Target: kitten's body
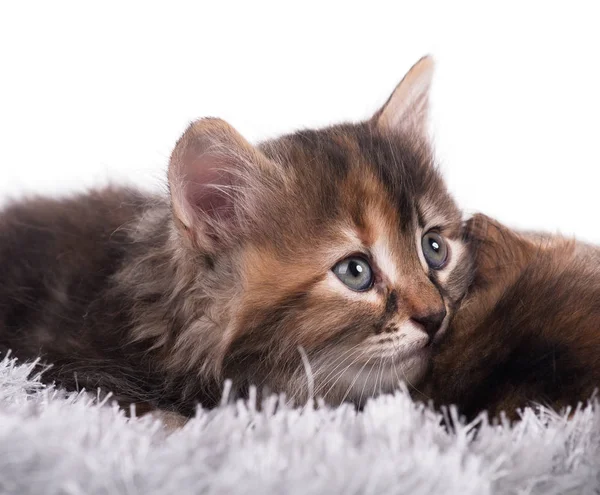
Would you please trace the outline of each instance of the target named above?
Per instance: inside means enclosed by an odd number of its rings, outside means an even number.
[[[476,275],[470,292],[457,314],[445,341],[435,357],[432,372],[422,390],[438,404],[457,404],[461,412],[470,418],[486,409],[493,417],[504,410],[512,419],[517,416],[516,409],[540,403],[558,410],[588,400],[600,383],[600,248],[560,237],[533,233],[517,233],[480,214],[470,221],[470,237],[476,252]]]
[[[470,258],[462,243],[461,217],[434,166],[424,127],[432,63],[424,58],[406,77],[383,108],[367,122],[293,134],[253,147],[224,122],[210,118],[191,125],[174,149],[169,170],[170,198],[152,197],[132,190],[108,189],[63,200],[38,199],[10,206],[0,216],[0,344],[22,358],[41,357],[54,366],[45,376],[69,387],[104,387],[126,401],[140,401],[190,414],[197,401],[208,407],[218,402],[224,379],[232,378],[235,393],[243,394],[248,384],[264,385],[302,402],[310,391],[334,404],[347,398],[360,403],[370,395],[394,389],[401,379],[418,380],[429,365],[429,343],[437,330],[445,328],[470,279]],[[351,290],[331,268],[356,257],[371,265],[373,282],[364,290]],[[452,253],[442,268],[430,269],[421,250],[422,236],[432,228],[442,236]]]
[[[176,404],[180,411],[190,414],[197,400],[210,407],[218,398],[218,390],[212,390],[210,381],[187,380],[178,373],[165,374],[160,365],[163,349],[150,350],[154,340],[136,342],[131,334],[135,326],[134,308],[149,310],[147,317],[148,324],[161,322],[167,334],[169,326],[179,324],[163,300],[172,295],[177,281],[172,251],[169,247],[170,206],[166,198],[152,197],[132,189],[109,188],[60,200],[40,198],[9,206],[0,216],[0,265],[2,273],[0,288],[0,350],[3,354],[9,350],[21,359],[41,358],[53,366],[43,374],[46,380],[54,380],[68,389],[101,387],[108,391],[114,391],[124,400],[149,402],[158,407],[171,408]],[[144,272],[142,277],[127,279],[129,270]]]

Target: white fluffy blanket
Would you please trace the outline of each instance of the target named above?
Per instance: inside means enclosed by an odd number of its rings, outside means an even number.
[[[280,409],[274,413],[274,397],[259,413],[251,404],[233,403],[211,411],[202,411],[182,429],[169,435],[160,422],[148,417],[129,420],[110,403],[100,404],[89,394],[69,394],[41,385],[32,365],[20,365],[7,357],[0,362],[0,492],[15,494],[170,494],[196,493],[219,494],[243,493],[320,494],[396,494],[447,493],[483,495],[489,493],[600,493],[600,414],[594,405],[578,411],[569,420],[546,411],[537,416],[529,410],[515,427],[482,425],[475,435],[473,428],[462,424],[453,434],[445,431],[437,414],[415,403],[403,392],[371,401],[361,414],[349,407],[310,409]]]

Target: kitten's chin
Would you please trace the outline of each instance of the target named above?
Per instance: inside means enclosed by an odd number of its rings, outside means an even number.
[[[337,382],[325,395],[326,402],[333,405],[346,401],[350,401],[362,406],[368,398],[382,394],[391,393],[399,389],[403,382],[410,388],[416,387],[425,376],[430,365],[431,351],[430,346],[424,346],[403,355],[391,354],[387,356],[373,356],[362,362],[356,363],[349,367],[337,378]]]

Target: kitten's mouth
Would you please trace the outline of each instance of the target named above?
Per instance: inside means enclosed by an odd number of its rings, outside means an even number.
[[[397,331],[389,333],[374,335],[366,339],[365,343],[366,347],[366,354],[373,357],[385,359],[390,358],[400,360],[410,358],[427,357],[431,351],[433,340],[418,323],[409,320],[402,325]]]
[[[384,393],[391,393],[399,389],[402,382],[412,387],[417,385],[424,376],[430,364],[432,349],[430,337],[415,324],[408,321],[397,327],[397,331],[370,335],[362,343],[343,351],[338,349],[335,356],[329,355],[314,367],[317,369],[315,394],[323,396],[329,404],[338,404],[347,400],[360,405],[369,398]]]

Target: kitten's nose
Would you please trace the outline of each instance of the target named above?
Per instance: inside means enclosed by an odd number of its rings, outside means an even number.
[[[412,320],[421,325],[422,325],[425,331],[430,337],[432,339],[440,328],[444,319],[446,315],[446,309],[444,308],[440,311],[432,312],[420,315],[413,315]]]

